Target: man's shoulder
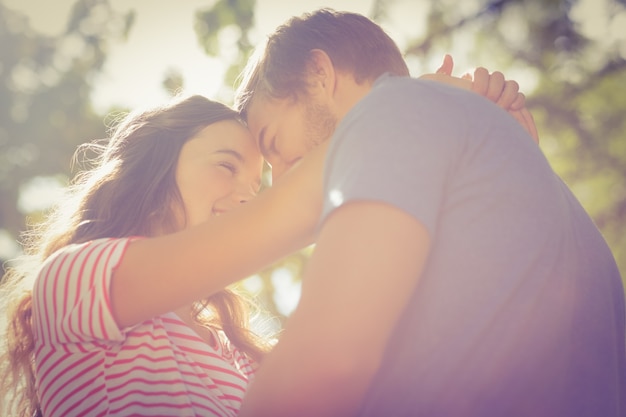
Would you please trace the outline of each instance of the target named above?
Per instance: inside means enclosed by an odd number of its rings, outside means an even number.
[[[366,96],[355,105],[349,115],[355,117],[372,121],[386,117],[392,114],[397,115],[414,108],[419,105],[420,98],[422,95],[419,80],[410,77],[396,76],[389,74],[383,74],[372,84],[372,88]]]
[[[363,101],[363,105],[376,107],[380,109],[380,105],[384,104],[395,112],[403,112],[422,108],[426,110],[435,110],[441,107],[451,112],[455,106],[461,108],[466,103],[475,99],[480,100],[480,96],[459,87],[428,79],[416,78],[409,76],[397,76],[387,73],[380,76],[373,84],[370,92]]]
[[[410,92],[414,88],[419,88],[420,85],[424,83],[420,80],[409,76],[398,76],[388,73],[382,75],[373,83],[371,93],[374,95],[380,94],[382,95],[391,93],[404,95]]]

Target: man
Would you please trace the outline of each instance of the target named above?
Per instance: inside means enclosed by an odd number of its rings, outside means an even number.
[[[289,21],[270,36],[264,53],[251,63],[238,95],[238,106],[277,177],[317,146],[328,143],[324,180],[324,205],[316,248],[305,273],[300,301],[274,351],[264,361],[244,401],[240,416],[531,416],[535,417],[626,416],[626,369],[624,293],[615,261],[596,227],[529,137],[513,119],[488,100],[457,88],[409,78],[399,50],[377,25],[360,15],[322,10]]]

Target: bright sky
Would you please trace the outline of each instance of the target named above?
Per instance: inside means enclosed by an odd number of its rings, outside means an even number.
[[[96,81],[92,99],[97,111],[105,112],[113,106],[134,107],[154,104],[166,98],[166,94],[161,84],[167,72],[174,69],[183,75],[187,92],[200,93],[218,100],[224,71],[230,61],[226,55],[219,58],[209,58],[198,45],[193,27],[194,11],[212,6],[214,0],[110,0],[114,8],[121,12],[136,9],[136,20],[127,41],[111,42],[104,72]],[[290,17],[322,7],[327,7],[370,15],[373,0],[258,0],[255,16],[257,28],[251,40],[258,41]],[[60,32],[65,26],[70,8],[75,0],[1,0],[9,7],[25,12],[34,29],[51,34]],[[389,3],[388,20],[394,24],[382,25],[403,50],[407,39],[419,37],[426,8],[431,0],[396,0]],[[608,10],[608,1],[580,0],[575,14],[580,20],[587,35],[597,39],[606,35],[607,28],[602,23]],[[286,293],[277,295],[278,307],[285,313],[290,312],[297,302],[300,286],[292,281],[291,276],[279,270],[273,278],[275,285]],[[42,189],[54,194],[59,190],[47,183],[44,187],[36,185],[24,190],[22,201],[45,203],[54,198],[42,198]],[[0,230],[0,254],[16,251],[13,241]],[[532,82],[523,82],[526,78],[525,72],[510,72],[506,77],[518,80],[527,92],[531,88]],[[459,75],[471,69],[457,56],[455,74]],[[470,38],[456,38],[455,49],[462,52]],[[476,1],[459,2],[459,7],[473,9],[476,5]],[[425,68],[436,69],[440,62],[428,62]],[[623,27],[626,16],[614,24]],[[494,69],[491,62],[480,62],[488,68]],[[226,44],[223,49],[227,53],[231,47]]]
[[[127,41],[112,42],[103,74],[96,80],[93,98],[96,110],[106,111],[113,105],[132,107],[153,104],[165,98],[166,94],[161,85],[167,71],[174,69],[183,74],[186,90],[217,98],[226,66],[230,61],[227,56],[216,58],[209,58],[198,45],[193,27],[194,12],[211,6],[215,2],[208,0],[161,1],[150,0],[110,0],[113,7],[121,12],[136,9],[136,19]],[[340,10],[347,10],[369,15],[373,4],[373,0],[308,0],[296,1],[274,0],[258,0],[255,16],[257,27],[252,40],[257,41],[291,16],[323,7],[330,7]],[[26,12],[33,28],[49,33],[58,33],[64,28],[70,8],[75,0],[57,0],[53,2],[42,2],[38,0],[3,0],[8,6]],[[418,32],[417,16],[423,15],[424,2],[412,0],[397,0],[389,10],[390,19],[394,22],[392,27],[385,28],[400,45],[409,36],[416,36]],[[230,46],[225,44],[224,53],[228,52]]]
[[[110,0],[114,8],[122,12],[132,9],[136,10],[136,20],[127,41],[112,41],[103,73],[95,81],[93,100],[97,110],[104,112],[113,106],[132,107],[154,104],[165,98],[166,93],[161,85],[167,71],[175,70],[183,75],[187,92],[199,93],[220,100],[219,90],[227,64],[232,61],[227,55],[232,45],[224,44],[222,49],[223,57],[209,58],[197,43],[193,27],[194,11],[212,6],[216,0]],[[375,0],[257,0],[255,17],[257,27],[251,41],[261,41],[264,36],[290,17],[322,7],[330,7],[369,15]],[[397,0],[388,2],[385,29],[403,50],[407,39],[419,37],[424,15],[431,0]],[[39,0],[0,0],[10,7],[25,12],[34,29],[49,33],[57,33],[64,29],[71,6],[76,0],[59,0],[43,2]],[[592,38],[614,40],[618,29],[611,30],[604,23],[609,12],[609,0],[579,0],[573,15],[579,19],[584,33]],[[472,69],[473,65],[479,64],[495,70],[493,62],[468,63],[463,61],[463,52],[470,48],[471,36],[456,37],[452,50],[442,52],[451,52],[455,57],[455,74],[459,75]],[[507,71],[507,77],[519,81],[523,91],[530,92],[533,87],[532,77],[521,69]],[[478,7],[479,2],[467,0],[458,6],[471,11]],[[435,70],[440,62],[427,62],[423,69]],[[613,25],[622,26],[626,18],[622,13],[623,19],[615,19]],[[508,35],[515,32],[513,27],[509,27]]]
[[[133,107],[156,104],[168,96],[161,85],[166,73],[174,68],[183,75],[186,90],[216,98],[226,67],[231,61],[227,57],[209,58],[198,44],[194,30],[194,11],[212,6],[213,1],[201,0],[166,1],[144,0],[110,0],[113,7],[122,13],[132,8],[136,10],[136,19],[127,41],[112,41],[103,73],[94,83],[93,100],[95,109],[104,113],[113,106]],[[256,19],[257,28],[251,40],[257,41],[291,16],[322,7],[330,7],[340,10],[347,10],[369,15],[373,0],[310,0],[296,1],[274,0],[257,0]],[[59,0],[44,2],[37,0],[1,0],[9,7],[25,12],[34,30],[50,34],[59,33],[64,29],[73,0]],[[20,203],[27,211],[45,207],[58,196],[61,186],[44,179],[39,179],[22,190]],[[275,300],[280,311],[285,314],[290,314],[299,299],[300,286],[286,270],[278,269],[272,276],[276,289]],[[414,22],[401,17],[417,13],[414,0],[398,0],[397,5],[414,9],[410,14],[400,13],[389,32],[401,45],[403,37],[398,34],[416,36],[417,26]],[[0,253],[13,257],[18,248],[7,234],[0,229]],[[246,281],[253,292],[259,290],[259,277],[252,277]],[[399,24],[402,20],[408,22],[405,29]],[[227,52],[233,48],[226,44],[223,50]]]

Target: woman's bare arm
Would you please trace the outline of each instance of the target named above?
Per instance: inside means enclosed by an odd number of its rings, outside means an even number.
[[[233,283],[249,276],[275,261],[313,242],[313,236],[321,208],[322,186],[322,170],[327,143],[312,151],[287,173],[272,187],[263,191],[258,197],[232,211],[211,219],[204,224],[176,233],[160,237],[141,239],[131,243],[113,276],[111,291],[111,301],[113,313],[119,326],[126,327],[200,299],[220,290]]]

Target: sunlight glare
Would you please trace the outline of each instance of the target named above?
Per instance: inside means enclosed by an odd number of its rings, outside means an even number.
[[[24,213],[31,213],[48,209],[58,200],[65,190],[65,185],[57,177],[35,177],[22,186],[18,201],[18,208]]]
[[[19,245],[7,230],[3,229],[0,229],[0,259],[10,259],[18,255],[20,249]]]
[[[296,307],[300,299],[301,287],[301,282],[296,282],[293,276],[289,270],[285,268],[279,268],[272,272],[271,281],[275,289],[274,298],[275,305],[280,313],[286,316],[290,315]]]

